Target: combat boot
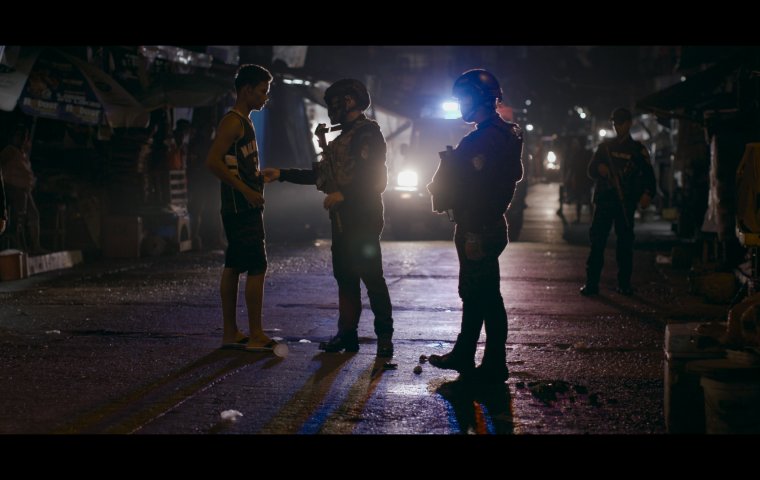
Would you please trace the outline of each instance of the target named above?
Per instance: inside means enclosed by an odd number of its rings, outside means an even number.
[[[339,352],[343,350],[347,352],[358,352],[359,348],[358,340],[358,336],[355,332],[352,334],[338,334],[333,337],[327,342],[320,342],[319,349],[329,353]]]
[[[429,363],[435,367],[442,369],[454,370],[464,375],[472,373],[475,370],[474,359],[466,360],[463,357],[456,355],[454,351],[451,352],[443,355],[430,355],[428,358]]]
[[[596,295],[599,293],[599,289],[598,285],[590,284],[588,283],[581,287],[580,290],[581,295],[585,296],[589,296]]]
[[[389,358],[393,357],[394,352],[394,348],[391,335],[378,335],[377,350],[376,356],[382,358]]]

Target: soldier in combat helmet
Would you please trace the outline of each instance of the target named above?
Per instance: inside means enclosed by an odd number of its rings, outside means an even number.
[[[343,79],[334,83],[326,90],[324,98],[328,108],[328,115],[332,123],[340,125],[341,134],[328,144],[323,137],[327,130],[324,125],[318,126],[316,133],[323,151],[323,161],[315,162],[312,169],[285,169],[267,168],[262,171],[267,183],[275,180],[314,185],[326,194],[323,206],[330,212],[332,241],[332,256],[333,272],[338,284],[339,296],[338,332],[329,341],[320,343],[319,348],[327,352],[355,352],[359,349],[357,329],[362,309],[360,281],[365,284],[374,316],[374,327],[377,338],[377,357],[393,357],[393,323],[391,302],[382,266],[382,258],[379,239],[384,225],[382,195],[387,185],[386,146],[384,138],[377,123],[367,118],[363,113],[370,105],[370,96],[365,86],[356,79]]]
[[[599,294],[599,283],[604,260],[604,252],[611,227],[614,223],[617,240],[616,249],[618,292],[624,295],[632,295],[631,279],[633,266],[634,216],[637,202],[643,208],[647,208],[656,193],[656,182],[648,151],[644,145],[632,139],[630,132],[632,124],[632,115],[630,110],[621,107],[614,110],[611,118],[617,137],[603,142],[597,149],[588,165],[588,174],[595,182],[593,201],[595,207],[589,234],[591,247],[586,266],[586,284],[579,290],[584,297]]]

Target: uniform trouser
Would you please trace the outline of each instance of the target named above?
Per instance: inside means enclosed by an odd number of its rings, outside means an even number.
[[[360,281],[364,282],[374,317],[374,330],[378,337],[390,337],[394,331],[393,327],[392,308],[388,288],[383,274],[379,235],[376,231],[350,230],[343,225],[343,231],[339,232],[333,225],[332,240],[332,254],[333,272],[338,284],[339,294],[339,308],[338,335],[355,336],[362,309]]]
[[[500,291],[500,274],[498,258],[508,243],[506,224],[482,234],[482,241],[484,257],[479,260],[468,259],[465,253],[466,235],[457,225],[454,239],[460,266],[459,275],[459,295],[463,302],[463,309],[461,329],[453,351],[456,356],[468,362],[474,358],[480,333],[484,322],[486,331],[486,344],[482,365],[504,366],[506,362],[506,344],[508,329],[507,315]]]
[[[634,235],[633,229],[635,205],[627,205],[625,211],[618,200],[597,202],[595,206],[593,218],[589,233],[591,247],[589,256],[586,263],[587,285],[598,286],[604,262],[604,253],[607,241],[612,226],[614,223],[617,240],[616,249],[616,259],[618,267],[618,285],[626,287],[630,286],[632,270]]]

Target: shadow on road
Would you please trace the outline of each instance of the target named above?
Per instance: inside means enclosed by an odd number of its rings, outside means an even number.
[[[447,401],[450,406],[450,422],[458,434],[514,434],[514,428],[511,395],[507,384],[484,384],[459,379],[444,383],[437,388],[436,392]]]
[[[209,388],[226,377],[235,373],[242,369],[265,360],[263,368],[269,368],[284,360],[266,353],[254,353],[222,349],[214,351],[171,375],[143,387],[93,411],[85,414],[53,432],[66,434],[97,433],[122,434],[134,433],[143,427],[197,394]]]

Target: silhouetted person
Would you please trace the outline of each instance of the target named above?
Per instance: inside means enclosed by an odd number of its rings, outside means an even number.
[[[645,146],[631,138],[632,114],[627,108],[616,108],[611,117],[617,136],[601,143],[588,166],[588,176],[596,181],[593,200],[595,205],[593,218],[589,233],[591,246],[586,265],[586,283],[580,290],[581,294],[586,296],[598,294],[600,277],[604,261],[604,252],[611,227],[614,223],[617,240],[616,257],[618,268],[618,292],[625,295],[633,294],[631,283],[633,263],[634,227],[634,215],[637,203],[643,208],[647,208],[656,193],[656,183],[648,152]]]
[[[503,121],[496,112],[496,105],[502,98],[502,92],[497,79],[490,73],[480,68],[464,72],[454,83],[453,94],[459,101],[463,120],[468,123],[477,123],[477,128],[463,138],[457,147],[451,153],[453,170],[450,184],[439,185],[437,172],[429,188],[433,196],[448,195],[456,224],[454,240],[460,265],[458,291],[463,303],[461,330],[452,351],[444,355],[430,355],[429,360],[434,367],[457,370],[465,377],[474,374],[474,378],[481,381],[503,383],[509,375],[506,363],[507,315],[500,291],[500,274],[498,258],[508,244],[508,227],[505,214],[514,195],[516,185],[523,177],[523,167],[521,159],[523,143],[522,132],[518,125]],[[475,371],[474,359],[481,330],[484,323],[487,335],[483,361]]]
[[[258,152],[254,127],[249,117],[252,111],[262,109],[267,101],[272,76],[269,71],[257,65],[249,64],[240,66],[235,77],[237,96],[235,105],[221,120],[206,160],[206,165],[221,181],[221,211],[223,223],[228,242],[220,287],[223,316],[223,346],[230,346],[247,341],[246,349],[257,351],[264,349],[273,349],[277,344],[262,331],[262,315],[264,280],[267,264],[263,218],[264,196],[264,182],[260,174]],[[239,277],[242,272],[247,272],[245,296],[250,332],[250,339],[237,329],[236,314]]]
[[[381,194],[387,186],[386,145],[378,124],[362,114],[370,105],[370,96],[363,84],[355,79],[342,79],[331,85],[324,94],[331,123],[342,125],[342,133],[329,144],[325,142],[323,124],[318,127],[317,132],[323,152],[323,160],[312,169],[285,169],[267,168],[262,171],[268,181],[278,180],[301,184],[312,184],[325,193],[324,207],[330,211],[332,238],[332,253],[333,273],[338,283],[339,295],[338,332],[330,341],[321,343],[319,348],[328,352],[355,352],[359,349],[357,332],[362,307],[360,282],[364,282],[374,316],[374,328],[378,339],[377,357],[393,357],[393,323],[391,302],[382,267],[382,258],[379,239],[384,225]]]
[[[591,206],[591,191],[593,184],[587,173],[587,168],[593,152],[583,146],[581,138],[573,137],[570,141],[569,147],[566,153],[567,168],[564,182],[566,195],[565,201],[570,204],[575,203],[576,207],[576,219],[574,223],[580,223],[583,204]]]

